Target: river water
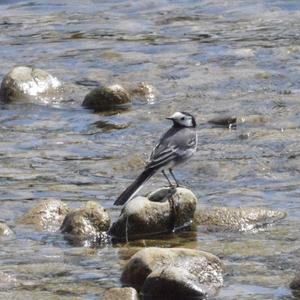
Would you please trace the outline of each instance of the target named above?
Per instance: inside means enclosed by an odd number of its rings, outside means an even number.
[[[1,239],[0,270],[12,279],[0,283],[0,299],[98,299],[107,288],[121,285],[119,279],[125,260],[140,247],[149,246],[173,247],[178,246],[209,251],[220,257],[226,265],[225,284],[215,299],[296,299],[287,286],[300,267],[300,209],[300,122],[299,118],[300,84],[300,2],[296,0],[212,0],[94,1],[90,0],[62,1],[1,1],[0,6],[0,79],[16,65],[32,65],[46,70],[70,87],[61,104],[49,105],[19,103],[0,105],[0,218],[8,223],[16,233],[16,239]],[[138,174],[158,137],[170,125],[164,117],[181,110],[191,112],[196,116],[199,126],[199,150],[190,163],[176,172],[178,178],[187,184],[199,198],[199,207],[221,206],[236,207],[262,207],[286,211],[288,215],[285,220],[257,232],[244,233],[223,231],[212,232],[199,227],[196,232],[168,236],[159,240],[147,240],[115,245],[100,245],[94,248],[72,246],[58,233],[41,233],[17,224],[16,220],[38,201],[50,197],[64,200],[72,208],[81,206],[88,200],[97,200],[116,218],[120,210],[111,205],[121,191]],[[155,86],[155,101],[136,99],[130,109],[119,114],[96,114],[79,106],[84,97],[98,82],[102,84],[117,83],[130,87],[142,81]],[[246,122],[238,124],[237,131],[205,125],[208,120],[217,116],[233,116],[244,117]],[[158,174],[149,183],[145,191],[158,187],[164,180]],[[121,124],[122,130],[94,124]]]

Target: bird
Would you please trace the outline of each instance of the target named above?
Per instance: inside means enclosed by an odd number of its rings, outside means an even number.
[[[197,146],[197,134],[196,127],[197,125],[194,116],[187,112],[176,112],[166,119],[171,120],[173,123],[171,127],[162,135],[152,152],[148,163],[145,167],[143,172],[137,177],[135,181],[126,188],[115,201],[113,205],[122,205],[134,197],[134,196],[154,174],[161,170],[163,175],[166,177],[170,186],[174,186],[169,179],[165,171],[167,169],[175,182],[177,188],[179,184],[174,175],[173,168],[189,159],[196,152]]]

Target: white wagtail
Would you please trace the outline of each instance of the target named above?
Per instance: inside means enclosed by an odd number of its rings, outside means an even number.
[[[190,114],[186,112],[175,112],[172,116],[166,118],[173,121],[173,125],[160,139],[158,143],[154,148],[151,154],[149,163],[146,166],[144,170],[130,186],[126,188],[113,204],[116,205],[122,205],[132,198],[142,187],[149,178],[159,170],[162,170],[163,175],[167,178],[168,182],[172,186],[171,182],[165,173],[165,169],[168,169],[177,186],[179,185],[172,171],[172,168],[184,162],[188,159],[195,153],[197,146],[197,141],[196,122],[194,117]]]

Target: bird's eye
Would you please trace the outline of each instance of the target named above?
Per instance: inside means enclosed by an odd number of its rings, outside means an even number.
[[[185,118],[183,117],[181,117],[182,122]]]

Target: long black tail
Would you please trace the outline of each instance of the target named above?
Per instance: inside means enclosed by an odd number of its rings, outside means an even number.
[[[145,169],[130,186],[127,187],[117,199],[114,203],[114,205],[122,205],[125,203],[134,196],[134,194],[138,192],[138,191],[147,180],[154,174],[156,170],[149,168],[150,169]]]

